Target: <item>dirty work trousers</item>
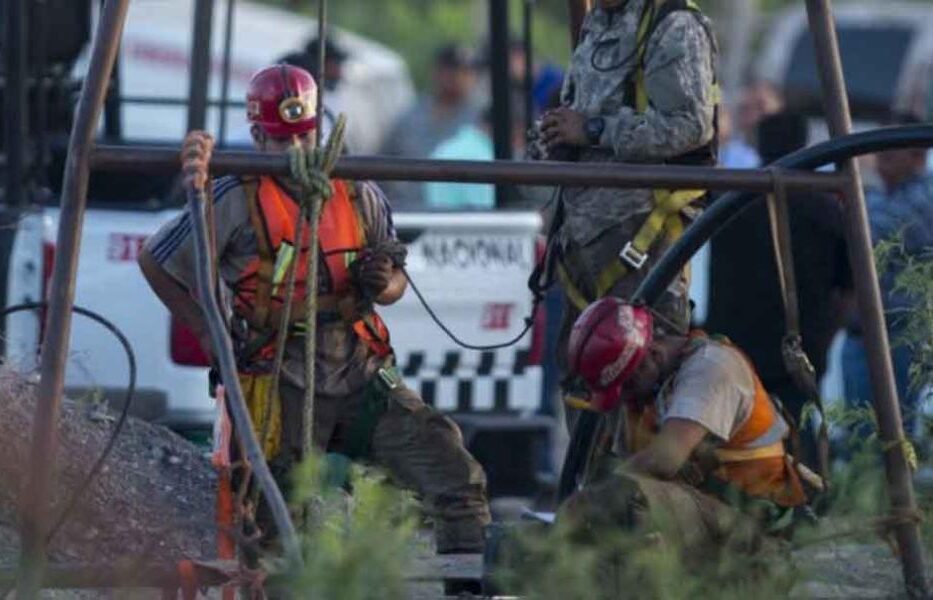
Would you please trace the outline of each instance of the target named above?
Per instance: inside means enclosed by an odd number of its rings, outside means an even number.
[[[425,404],[415,392],[401,384],[390,396],[387,409],[376,424],[367,460],[385,469],[398,484],[414,491],[422,498],[427,512],[435,521],[437,552],[481,552],[484,546],[484,527],[491,521],[486,494],[486,478],[482,467],[465,448],[460,430],[454,422]],[[350,397],[315,396],[315,440],[322,451],[340,451],[360,411],[363,392]],[[301,456],[304,391],[283,381],[280,390],[282,404],[283,444],[281,453],[269,463],[280,485],[285,484],[291,468]]]
[[[756,520],[718,498],[684,482],[661,480],[651,477],[617,471],[572,495],[563,506],[557,520],[568,523],[577,539],[597,541],[611,531],[629,530],[647,544],[661,543],[677,550],[685,567],[696,572],[738,557],[765,557],[787,553],[789,546],[785,540],[766,534]]]

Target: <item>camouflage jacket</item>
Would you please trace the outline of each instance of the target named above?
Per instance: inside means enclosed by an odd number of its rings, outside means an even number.
[[[574,53],[562,93],[562,103],[589,117],[602,116],[606,124],[599,146],[585,149],[581,154],[580,161],[660,163],[699,148],[710,142],[715,134],[715,108],[718,100],[715,85],[715,43],[710,36],[711,27],[704,17],[687,10],[673,11],[656,24],[646,44],[644,58],[645,87],[650,103],[647,110],[639,115],[631,106],[634,101],[625,97],[627,84],[637,66],[637,32],[647,0],[630,0],[624,8],[616,11],[592,10],[584,21],[580,42]],[[564,190],[565,221],[561,236],[565,246],[570,242],[594,278],[634,234],[652,208],[651,191],[598,188],[568,188]]]

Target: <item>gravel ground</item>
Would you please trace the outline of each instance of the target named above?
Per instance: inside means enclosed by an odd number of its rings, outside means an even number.
[[[83,496],[77,510],[49,547],[51,564],[124,563],[135,559],[174,561],[184,557],[211,558],[214,552],[213,502],[216,477],[203,451],[165,428],[130,417],[102,474]],[[822,543],[797,552],[794,557],[807,574],[807,579],[794,589],[793,598],[903,598],[900,566],[888,547],[882,544],[859,544],[842,541]],[[0,439],[4,439],[4,452],[0,453],[0,568],[14,568],[19,551],[16,499],[23,483],[34,403],[35,385],[0,368]],[[63,403],[54,502],[57,515],[111,436],[116,417],[86,403],[67,400]],[[69,590],[44,593],[43,598],[159,598],[158,594],[121,592],[79,592]],[[411,597],[420,600],[442,597],[440,583],[424,583],[411,586]],[[521,510],[516,501],[499,506],[498,513],[512,519]],[[464,561],[466,571],[477,571],[477,556]]]

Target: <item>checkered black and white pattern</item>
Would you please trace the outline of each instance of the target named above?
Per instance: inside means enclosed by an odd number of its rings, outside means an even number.
[[[425,402],[443,412],[505,414],[529,414],[540,410],[543,372],[539,365],[527,365],[527,350],[512,350],[512,359],[510,367],[496,360],[496,352],[483,352],[479,354],[479,362],[466,363],[463,351],[450,351],[445,354],[441,365],[428,365],[423,352],[412,352],[398,358],[398,365],[407,386],[420,393]]]

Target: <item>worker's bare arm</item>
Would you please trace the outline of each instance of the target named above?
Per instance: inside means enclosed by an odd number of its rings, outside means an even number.
[[[678,418],[673,418],[664,422],[658,434],[652,441],[648,447],[629,458],[626,465],[633,471],[665,479],[673,478],[688,459],[693,451],[708,434],[708,430],[697,422]]]
[[[149,249],[144,248],[139,255],[138,262],[140,268],[149,285],[157,296],[168,309],[172,315],[180,319],[196,333],[205,351],[209,353],[210,345],[204,345],[207,338],[207,328],[200,308],[186,288],[169,274],[155,259]]]

